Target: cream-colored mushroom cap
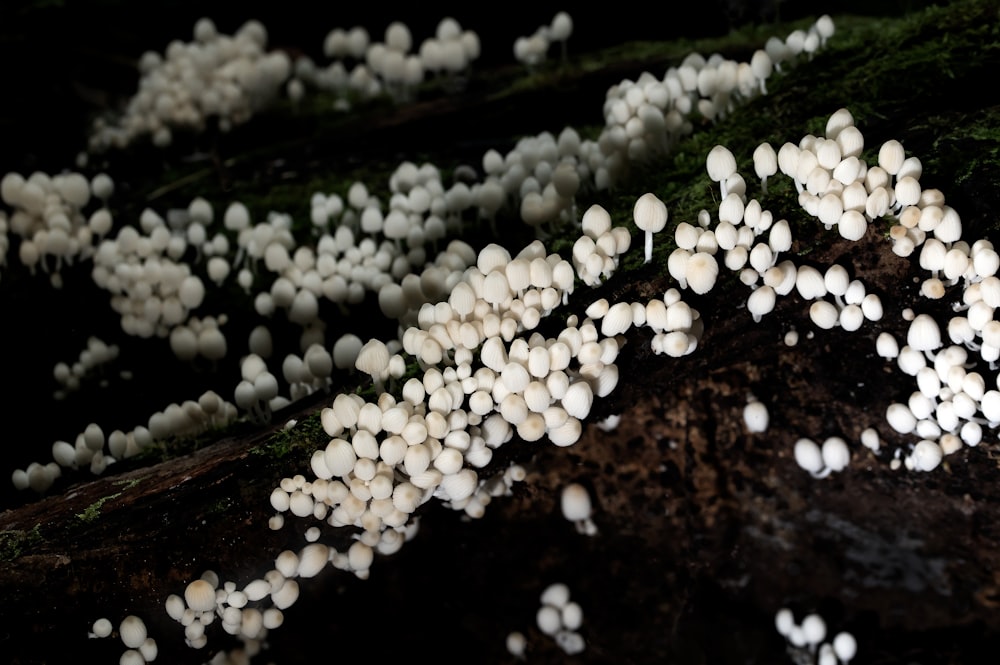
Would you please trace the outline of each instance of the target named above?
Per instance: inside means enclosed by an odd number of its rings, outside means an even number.
[[[213,585],[208,581],[204,579],[199,579],[191,582],[186,588],[184,594],[184,598],[187,606],[196,612],[201,612],[214,611],[216,604],[216,591]]]
[[[813,440],[806,438],[799,438],[794,445],[794,457],[798,465],[805,470],[813,474],[818,474],[823,468],[824,464],[820,446],[816,444]]]
[[[733,154],[729,149],[722,145],[716,145],[710,150],[706,159],[706,167],[710,178],[715,182],[719,182],[722,188],[721,194],[723,198],[727,195],[726,186],[726,179],[737,171],[737,166],[735,158]]]
[[[769,424],[769,414],[766,404],[753,397],[745,406],[743,412],[744,421],[747,427],[748,431],[757,433],[766,431]]]
[[[388,368],[390,354],[385,343],[377,339],[371,339],[364,344],[358,354],[355,364],[355,368],[362,372],[371,376],[377,385],[380,384],[382,375]]]
[[[109,636],[113,630],[113,626],[107,618],[101,618],[96,620],[92,626],[92,631],[96,637],[103,638]]]
[[[718,273],[718,264],[714,256],[706,252],[695,252],[688,258],[685,269],[685,275],[688,288],[698,294],[705,294],[714,287]]]
[[[590,496],[586,488],[577,482],[565,485],[560,495],[560,505],[563,516],[568,520],[573,522],[590,519],[592,512],[592,505]]]
[[[128,615],[121,622],[119,628],[119,634],[124,645],[130,649],[138,649],[147,638],[147,629],[142,619],[134,615]]]
[[[836,436],[832,436],[825,439],[821,447],[821,455],[825,466],[834,472],[841,471],[846,468],[850,461],[850,452],[844,439]]]
[[[942,343],[940,329],[937,323],[929,314],[921,313],[916,316],[911,322],[907,332],[907,345],[914,349],[921,351],[932,351],[940,347]]]
[[[298,557],[298,565],[295,573],[300,577],[307,578],[317,575],[326,565],[329,559],[330,550],[327,545],[320,543],[311,543],[300,550]]]
[[[638,228],[645,232],[645,243],[644,247],[646,264],[651,261],[652,251],[652,235],[660,231],[665,227],[668,217],[668,211],[664,202],[651,192],[647,192],[638,198],[633,207],[633,218]]]

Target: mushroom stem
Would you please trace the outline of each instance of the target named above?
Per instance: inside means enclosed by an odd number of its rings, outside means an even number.
[[[270,406],[268,400],[257,399],[251,407],[251,414],[256,423],[265,423],[269,422],[271,415]]]

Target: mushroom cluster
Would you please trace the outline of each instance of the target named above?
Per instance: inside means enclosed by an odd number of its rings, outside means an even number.
[[[577,238],[572,248],[572,262],[578,277],[588,286],[594,287],[599,285],[613,274],[619,265],[621,255],[625,254],[631,246],[631,235],[625,226],[613,226],[611,217],[607,210],[598,204],[592,204],[581,218],[582,235]]]
[[[53,376],[60,386],[54,394],[55,399],[63,399],[70,393],[80,390],[82,385],[87,381],[95,380],[102,384],[108,380],[102,377],[106,370],[106,366],[116,360],[120,352],[120,346],[115,343],[108,344],[95,335],[88,338],[86,348],[81,350],[74,362],[58,361],[53,368]]]
[[[298,579],[312,576],[321,567],[327,563],[329,551],[325,545],[314,544],[305,546],[300,552],[284,551],[275,559],[273,568],[261,578],[255,579],[241,588],[231,581],[222,582],[214,571],[206,571],[198,578],[188,583],[182,594],[170,594],[163,605],[169,617],[182,626],[186,646],[195,649],[205,648],[208,643],[207,628],[218,621],[225,632],[240,639],[251,650],[256,649],[269,632],[284,624],[284,612],[295,603],[299,596]]]
[[[119,460],[132,457],[157,443],[176,438],[195,436],[211,429],[222,428],[236,420],[239,413],[236,405],[225,400],[212,390],[207,390],[195,400],[185,400],[181,403],[171,403],[164,409],[151,414],[146,423],[137,425],[127,431],[116,429],[107,434],[98,422],[90,422],[72,441],[58,440],[51,445],[52,461],[47,463],[31,462],[23,469],[15,469],[12,473],[13,486],[19,490],[31,489],[43,495],[66,470],[88,469],[94,476],[104,473],[108,466]]]
[[[481,47],[478,32],[463,27],[454,17],[446,16],[438,22],[433,36],[425,38],[417,45],[408,26],[400,21],[391,21],[387,27],[382,41],[373,41],[364,26],[332,28],[325,36],[322,50],[329,62],[322,67],[307,55],[300,55],[294,62],[292,82],[301,82],[303,88],[310,87],[336,95],[335,108],[347,112],[356,100],[364,100],[386,93],[399,104],[414,101],[418,85],[428,80],[440,80],[448,92],[457,92],[465,87],[473,62],[479,58]]]
[[[540,597],[541,605],[536,614],[536,625],[541,632],[553,639],[563,652],[571,656],[584,652],[586,643],[580,631],[583,621],[583,611],[580,605],[571,599],[569,587],[565,584],[556,582],[546,587]]]
[[[662,77],[644,71],[635,80],[626,79],[608,88],[603,106],[606,125],[598,141],[608,163],[595,172],[599,189],[624,176],[630,162],[640,161],[672,151],[677,142],[692,133],[697,122],[715,122],[724,118],[738,106],[766,92],[766,80],[783,66],[792,66],[825,45],[826,39],[833,34],[834,25],[830,15],[823,15],[807,30],[795,30],[784,38],[770,37],[764,48],[755,50],[749,62],[738,62],[715,52],[707,56],[697,52],[689,53],[678,66],[668,68]]]
[[[839,109],[828,118],[824,136],[806,135],[797,143],[785,142],[777,153],[779,170],[793,181],[803,210],[846,240],[860,240],[876,220],[889,220],[892,251],[900,256],[917,255],[920,267],[932,273],[922,284],[921,295],[928,300],[941,299],[948,288],[963,290],[947,328],[948,346],[939,323],[928,313],[901,312],[910,322],[903,347],[886,331],[878,336],[877,353],[917,380],[917,389],[905,403],[892,403],[886,413],[888,425],[899,434],[918,436],[905,456],[897,449],[892,465],[927,471],[937,468],[943,456],[980,442],[984,428],[997,424],[997,390],[989,387],[968,356],[973,352],[993,370],[999,357],[993,312],[999,302],[993,289],[1000,261],[989,240],[964,241],[960,214],[945,203],[941,190],[920,188],[921,165],[917,156],[907,156],[899,141],[889,140],[879,147],[876,164],[868,164],[862,157],[864,138],[848,108]],[[776,296],[795,292],[809,304],[809,318],[818,329],[858,330],[865,322],[878,322],[885,314],[881,299],[838,262],[822,268],[778,258],[793,247],[794,238],[786,220],[773,221],[772,214],[746,195],[745,184],[726,154],[716,147],[707,160],[710,178],[728,184],[737,176],[738,189],[724,193],[714,230],[703,218],[700,231],[691,225],[676,227],[678,268],[670,272],[683,286],[685,260],[699,246],[724,249],[726,266],[739,272],[741,282],[753,288],[746,307],[756,321],[774,309]],[[842,469],[850,460],[841,439],[834,435],[820,446],[803,436],[794,447],[797,463],[817,477]],[[755,240],[766,230],[767,242]]]
[[[0,181],[0,200],[11,208],[10,215],[4,214],[2,226],[4,242],[0,243],[5,259],[9,242],[8,235],[12,233],[18,240],[17,252],[20,262],[33,274],[39,271],[48,274],[52,287],[62,287],[62,270],[76,261],[85,261],[93,256],[95,247],[112,228],[113,220],[106,203],[113,190],[113,180],[103,172],[90,178],[77,171],[68,171],[53,175],[40,171],[34,171],[26,177],[20,173],[13,171],[5,174]]]
[[[567,42],[573,31],[573,22],[569,12],[559,11],[552,19],[549,24],[540,26],[530,35],[516,37],[513,46],[513,52],[516,60],[531,70],[537,67],[547,59],[551,48],[552,44],[559,44],[560,58],[564,63],[567,56]]]
[[[291,72],[292,61],[285,51],[267,49],[268,34],[264,24],[255,20],[246,21],[233,35],[220,34],[211,18],[203,17],[194,24],[192,41],[172,40],[162,53],[152,50],[144,52],[139,62],[140,79],[137,92],[129,101],[122,116],[95,120],[89,142],[89,151],[97,153],[113,148],[123,148],[141,137],[148,137],[155,146],[165,147],[171,144],[177,131],[202,132],[209,122],[216,122],[220,130],[226,131],[249,120],[254,114],[272,103],[282,91]]]
[[[120,657],[119,662],[123,665],[145,665],[156,660],[159,653],[159,648],[155,639],[149,636],[145,622],[137,615],[131,614],[124,617],[118,627],[118,635],[126,649]],[[114,627],[110,620],[102,617],[95,621],[89,634],[93,638],[107,638],[113,633]]]
[[[788,643],[789,653],[795,662],[813,665],[847,665],[856,657],[858,649],[857,640],[851,632],[839,631],[829,640],[827,624],[821,615],[815,612],[809,613],[798,623],[793,612],[789,607],[782,607],[775,613],[775,627]]]
[[[384,41],[372,41],[367,30],[360,25],[350,29],[334,28],[327,34],[322,46],[323,54],[332,60],[325,66],[318,66],[313,58],[303,54],[294,58],[283,49],[268,49],[268,30],[259,20],[248,20],[231,35],[220,33],[211,17],[202,17],[194,24],[192,41],[172,40],[162,53],[150,49],[140,56],[138,89],[121,114],[97,118],[92,125],[88,151],[98,154],[112,148],[122,149],[140,138],[148,138],[156,147],[170,146],[178,132],[200,133],[213,123],[223,132],[247,122],[252,116],[273,105],[284,93],[292,102],[299,102],[310,87],[335,94],[335,108],[346,112],[357,100],[367,100],[386,94],[398,102],[410,102],[427,74],[444,75],[452,89],[460,89],[472,63],[480,56],[479,34],[463,28],[451,16],[441,20],[434,36],[421,42],[418,52],[412,52],[413,38],[406,24],[393,20],[386,29]]]

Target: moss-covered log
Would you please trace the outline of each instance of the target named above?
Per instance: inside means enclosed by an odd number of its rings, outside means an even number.
[[[821,612],[832,631],[849,630],[859,641],[858,663],[973,662],[999,643],[1000,489],[995,429],[976,447],[964,446],[928,473],[893,467],[914,443],[885,424],[885,408],[913,393],[913,380],[876,353],[875,339],[883,330],[905,340],[910,306],[947,321],[961,284],[934,302],[918,294],[924,274],[915,259],[891,252],[887,220],[872,225],[860,242],[847,242],[799,210],[793,186],[778,177],[761,203],[791,223],[796,240],[789,257],[818,267],[841,262],[882,300],[886,316],[853,332],[817,329],[808,317],[808,303],[792,291],[757,323],[746,310],[747,288],[728,273],[710,294],[690,298],[705,326],[695,352],[677,359],[652,353],[648,329],[630,328],[618,359],[620,385],[595,403],[582,439],[569,448],[513,440],[501,448],[483,475],[516,461],[528,471],[509,496],[495,497],[479,520],[431,502],[419,512],[419,531],[398,553],[376,560],[366,581],[330,567],[301,585],[300,597],[268,637],[265,657],[286,664],[325,658],[382,660],[421,652],[443,662],[514,662],[503,643],[510,630],[526,633],[532,662],[566,662],[566,655],[534,625],[540,592],[551,582],[565,582],[584,609],[585,650],[576,662],[655,663],[786,662],[786,643],[773,627],[778,608]],[[282,478],[309,471],[309,457],[328,440],[315,413],[331,396],[315,395],[276,415],[268,429],[237,425],[155,465],[120,462],[97,480],[67,479],[53,495],[0,512],[0,651],[10,663],[66,662],[71,657],[114,662],[124,650],[119,640],[86,637],[95,619],[141,615],[160,649],[159,663],[200,663],[236,643],[214,623],[206,650],[187,648],[182,627],[165,613],[164,600],[208,569],[240,586],[267,573],[282,550],[301,548],[306,528],[321,522],[288,518],[282,530],[268,529],[269,495]],[[996,3],[968,1],[890,19],[838,17],[838,34],[826,50],[769,82],[769,91],[716,123],[704,123],[671,154],[633,167],[626,183],[593,196],[611,211],[616,224],[631,224],[631,204],[640,193],[653,190],[668,204],[672,220],[695,220],[698,210],[718,205],[716,188],[704,173],[704,157],[714,144],[728,145],[748,175],[753,147],[821,133],[831,112],[846,106],[855,114],[870,160],[882,142],[894,137],[922,161],[925,187],[938,187],[962,217],[967,239],[996,238],[995,210],[1000,202],[1000,91],[983,83],[1000,64]],[[645,302],[675,285],[665,266],[673,242],[664,236],[650,264],[642,264],[636,242],[617,273],[597,289],[577,288],[566,309],[580,314],[596,298]],[[819,480],[794,460],[794,443],[803,437],[819,440],[842,436],[852,452],[849,467]],[[609,72],[660,70],[679,47],[644,44],[626,50],[586,88],[599,106]],[[594,496],[597,536],[579,535],[560,513],[559,492],[570,481],[582,482]],[[567,93],[535,90],[496,99],[476,98],[477,115],[532,104],[557,109]],[[465,107],[453,100],[405,120],[433,134],[467,121]],[[231,193],[277,183],[268,167],[247,158]],[[750,394],[768,405],[771,424],[765,433],[749,433],[741,415]],[[699,46],[746,57],[761,33],[751,31]],[[860,445],[861,431],[875,427],[883,440],[878,453]],[[321,540],[343,550],[352,534],[330,527]],[[317,163],[306,142],[299,165]],[[608,432],[597,426],[610,416],[621,418]],[[573,238],[555,238],[552,245],[567,249]],[[381,125],[383,138],[403,116]],[[554,318],[540,329],[555,334]],[[981,368],[995,385],[996,370]]]

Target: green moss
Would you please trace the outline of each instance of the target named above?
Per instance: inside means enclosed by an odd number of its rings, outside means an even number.
[[[82,512],[76,514],[76,517],[83,522],[87,523],[91,523],[99,518],[102,506],[108,501],[116,498],[121,495],[121,492],[117,492],[103,497],[91,504]]]
[[[36,524],[32,529],[26,531],[12,529],[0,531],[0,561],[12,561],[18,558],[28,549],[42,542],[44,537],[41,535],[40,524]]]
[[[76,514],[76,517],[84,523],[91,523],[98,519],[101,513],[101,509],[106,502],[117,498],[122,495],[125,491],[134,487],[142,481],[139,477],[134,479],[113,481],[112,484],[116,486],[122,487],[122,490],[102,497],[88,506],[83,512]]]
[[[133,478],[135,479],[121,480],[117,480],[112,482],[113,485],[121,487],[126,490],[133,488],[139,484],[143,480],[140,478]]]
[[[205,508],[206,514],[224,514],[236,503],[232,497],[222,497],[212,503]]]
[[[307,463],[313,451],[319,447],[325,446],[329,439],[322,427],[319,412],[295,422],[294,426],[277,430],[268,440],[250,449],[251,454],[264,456],[276,459],[282,459],[290,456],[294,456]]]

